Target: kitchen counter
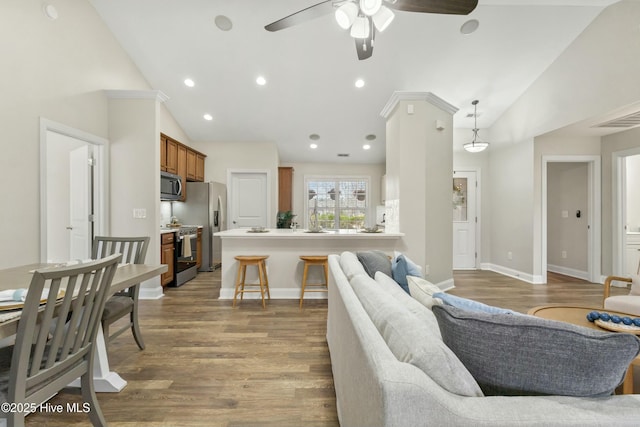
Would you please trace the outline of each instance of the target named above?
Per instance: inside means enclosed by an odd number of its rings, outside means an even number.
[[[252,232],[247,229],[233,229],[215,233],[215,235],[223,239],[234,238],[296,239],[384,239],[397,239],[405,235],[402,233],[393,233],[377,232],[375,233],[361,232],[357,230],[330,230],[319,232],[311,232],[300,229],[295,231],[288,229],[268,229],[264,232]]]
[[[366,233],[352,230],[329,231],[321,233],[310,233],[303,230],[277,229],[269,229],[265,232],[251,232],[247,229],[234,229],[215,233],[222,240],[222,280],[220,299],[233,299],[237,268],[237,262],[233,257],[241,255],[269,255],[267,262],[267,271],[272,299],[300,299],[303,264],[299,257],[303,255],[326,255],[348,251],[380,250],[392,256],[394,251],[406,251],[402,238],[404,233]],[[318,283],[324,280],[321,268],[310,268],[308,283]],[[247,283],[257,283],[256,268],[247,268]],[[326,292],[305,293],[305,298],[326,298]],[[244,298],[260,298],[259,293],[245,294]]]

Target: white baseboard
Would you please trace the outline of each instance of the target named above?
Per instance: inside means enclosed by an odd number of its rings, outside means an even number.
[[[543,278],[538,275],[534,275],[516,270],[506,267],[490,263],[481,263],[481,269],[491,271],[511,277],[533,284],[544,284]]]
[[[440,287],[440,289],[444,292],[452,289],[455,288],[454,281],[454,280],[455,279],[451,278],[444,281],[437,283],[436,286]]]
[[[147,287],[141,286],[139,292],[138,298],[144,300],[153,300],[162,298],[164,296],[162,286],[151,287]]]
[[[590,280],[589,273],[585,271],[578,270],[566,267],[548,264],[547,267],[547,271],[556,273],[589,281]]]

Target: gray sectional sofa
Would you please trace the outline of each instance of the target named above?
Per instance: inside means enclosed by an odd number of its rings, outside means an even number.
[[[344,427],[361,426],[404,426],[408,427],[427,426],[602,426],[640,426],[640,395],[611,396],[595,398],[556,396],[484,396],[472,377],[444,344],[436,319],[431,311],[414,300],[398,287],[401,293],[397,293],[383,276],[369,277],[353,253],[347,252],[340,255],[329,255],[330,278],[328,303],[327,336],[331,359],[340,424]],[[393,353],[402,355],[403,363]],[[407,347],[420,347],[419,352]]]

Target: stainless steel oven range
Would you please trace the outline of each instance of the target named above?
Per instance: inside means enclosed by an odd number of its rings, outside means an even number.
[[[182,225],[176,234],[175,245],[175,263],[174,268],[175,274],[175,278],[171,285],[177,287],[196,277],[197,273],[197,268],[196,264],[197,256],[197,234],[198,226]]]

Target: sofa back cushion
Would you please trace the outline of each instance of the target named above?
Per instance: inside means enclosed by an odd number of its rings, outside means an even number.
[[[352,278],[351,285],[367,313],[394,355],[399,361],[412,364],[420,369],[441,387],[454,394],[466,396],[483,396],[482,391],[472,376],[451,350],[449,350],[437,334],[428,325],[421,321],[394,297],[379,286],[376,281],[366,276],[359,275]]]
[[[371,278],[374,278],[376,272],[381,271],[387,275],[392,276],[391,260],[389,258],[384,252],[376,250],[370,251],[360,251],[356,253],[358,260],[360,261],[366,272]]]
[[[477,381],[486,395],[560,395],[584,397],[596,397],[610,395],[623,380],[630,363],[640,352],[640,340],[631,334],[602,332],[561,322],[524,315],[502,314],[469,311],[446,305],[435,305],[432,310],[438,320],[444,342],[458,357]]]
[[[375,280],[380,287],[391,295],[419,319],[419,321],[428,326],[433,333],[439,338],[441,338],[441,336],[437,320],[431,310],[426,307],[408,294],[390,277],[381,272],[377,272],[375,275]]]
[[[340,256],[340,266],[345,276],[350,280],[355,276],[359,274],[363,274],[366,275],[367,273],[354,252],[344,251]]]

